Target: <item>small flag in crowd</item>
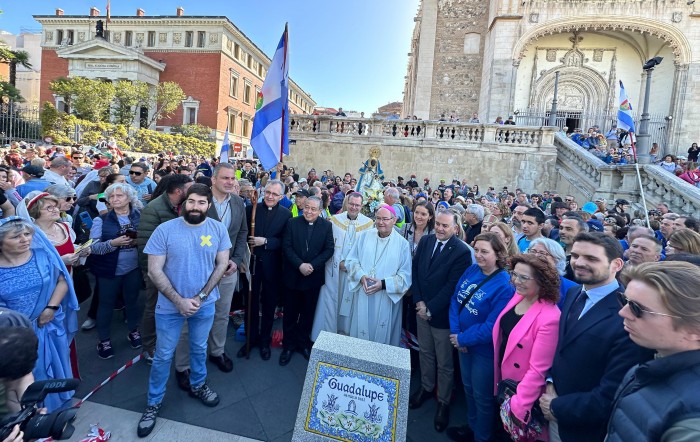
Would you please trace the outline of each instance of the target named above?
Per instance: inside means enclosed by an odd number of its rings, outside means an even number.
[[[229,161],[230,146],[229,139],[229,130],[227,126],[224,137],[220,153],[220,163],[225,163]]]
[[[251,139],[251,145],[260,160],[264,170],[271,170],[281,161],[283,154],[289,155],[288,138],[288,71],[289,67],[288,34],[287,25],[279,43],[256,103],[257,110],[254,118]]]
[[[635,132],[634,120],[631,113],[632,107],[627,97],[622,81],[620,81],[620,106],[618,112],[618,127],[626,131],[631,132]]]

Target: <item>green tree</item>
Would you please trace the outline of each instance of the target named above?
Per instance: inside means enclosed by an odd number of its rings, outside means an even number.
[[[22,66],[28,69],[32,69],[32,65],[29,61],[30,56],[28,52],[20,50],[15,51],[11,51],[12,57],[9,61],[9,82],[12,86],[16,86],[17,67]]]
[[[164,82],[157,85],[155,93],[151,96],[151,100],[149,108],[155,110],[152,116],[148,122],[149,127],[158,120],[170,117],[186,97],[181,87],[176,82]]]
[[[133,109],[148,105],[150,98],[150,91],[147,83],[139,81],[119,81],[114,84],[115,93],[114,96],[114,119],[117,124],[131,126],[136,113]]]
[[[80,118],[93,122],[109,121],[109,113],[115,94],[115,86],[110,82],[89,79],[82,77],[72,77],[70,78],[60,78],[50,83],[50,89],[56,94],[62,97],[66,103],[70,105],[70,110]]]
[[[212,129],[207,126],[199,124],[188,124],[186,125],[174,125],[170,127],[170,132],[176,134],[180,134],[187,137],[191,137],[196,138],[203,141],[214,141],[212,137]]]
[[[15,86],[8,82],[0,81],[0,100],[4,101],[6,100],[8,101],[23,102],[24,100],[19,91]]]

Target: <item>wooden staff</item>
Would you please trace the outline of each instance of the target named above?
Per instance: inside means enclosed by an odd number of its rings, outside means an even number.
[[[250,355],[250,345],[251,327],[252,287],[252,278],[255,272],[255,262],[256,258],[254,254],[254,245],[250,245],[250,249],[251,253],[249,265],[249,271],[250,277],[248,280],[249,289],[248,293],[246,309],[246,322],[248,325],[246,335],[246,359],[249,359]],[[255,188],[252,193],[252,207],[250,229],[250,236],[255,238],[255,226],[256,212],[258,201],[258,192]]]

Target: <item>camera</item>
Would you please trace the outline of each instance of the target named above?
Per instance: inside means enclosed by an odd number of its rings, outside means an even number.
[[[648,213],[649,216],[660,216],[662,215],[660,211],[655,209],[651,209],[653,210],[649,210]]]
[[[24,440],[30,440],[51,437],[56,440],[70,439],[75,429],[72,424],[77,414],[78,408],[71,408],[54,412],[49,414],[38,414],[39,407],[37,404],[43,402],[48,393],[57,393],[75,390],[81,381],[74,379],[53,379],[33,382],[26,390],[22,396],[21,403],[22,410],[13,415],[7,416],[0,422],[0,440],[7,438],[11,433],[15,425],[19,425],[20,430],[24,432]]]

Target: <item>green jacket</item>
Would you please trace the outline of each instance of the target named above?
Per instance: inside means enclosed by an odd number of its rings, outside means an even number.
[[[179,216],[177,210],[171,203],[166,192],[163,194],[152,200],[141,211],[138,229],[137,244],[139,255],[139,263],[144,274],[147,272],[148,264],[148,258],[143,252],[148,240],[157,227],[161,224],[176,218]]]

